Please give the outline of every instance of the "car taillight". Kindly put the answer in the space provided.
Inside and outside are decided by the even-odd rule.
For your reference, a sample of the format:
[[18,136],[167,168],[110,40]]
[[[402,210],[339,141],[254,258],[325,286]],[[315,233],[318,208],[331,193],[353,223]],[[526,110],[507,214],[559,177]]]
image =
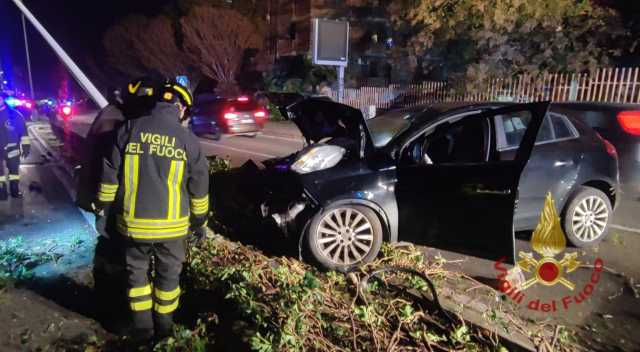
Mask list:
[[232,112],[228,112],[224,114],[224,118],[227,119],[236,119],[238,116],[238,114]]
[[72,112],[72,111],[71,107],[67,106],[64,106],[62,109],[62,113],[66,116],[70,116]]
[[640,136],[640,111],[623,111],[617,114],[617,118],[620,125],[623,129],[626,132],[633,135]]
[[266,116],[266,112],[261,110],[254,112],[254,117],[259,118],[265,118]]
[[248,102],[249,100],[250,99],[246,96],[241,96],[236,99],[240,102]]

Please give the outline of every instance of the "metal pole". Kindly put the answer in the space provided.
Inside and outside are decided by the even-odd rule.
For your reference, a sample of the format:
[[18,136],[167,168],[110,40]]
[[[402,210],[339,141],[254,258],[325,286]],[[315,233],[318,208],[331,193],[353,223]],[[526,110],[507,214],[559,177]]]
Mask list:
[[109,104],[104,97],[62,48],[35,17],[20,0],[12,0],[15,4],[29,21],[44,38],[63,62],[79,84],[97,105],[101,108],[103,108]]
[[345,67],[343,66],[338,66],[338,101],[341,103],[345,102],[344,101],[344,83]]
[[30,58],[30,53],[28,40],[26,22],[24,14],[22,14],[21,19],[22,17],[22,21],[24,40],[25,48],[28,74],[30,93],[30,97],[33,101],[34,98],[35,100],[32,74]]

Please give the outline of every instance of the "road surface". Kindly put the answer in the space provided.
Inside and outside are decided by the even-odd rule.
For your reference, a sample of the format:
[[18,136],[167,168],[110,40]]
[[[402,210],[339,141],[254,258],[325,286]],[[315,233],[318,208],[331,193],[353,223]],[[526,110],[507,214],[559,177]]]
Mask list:
[[[254,137],[242,136],[223,136],[222,140],[216,141],[205,138],[200,138],[202,148],[207,156],[215,155],[230,160],[233,167],[238,166],[249,160],[260,161],[276,157],[286,156],[299,150],[303,147],[303,139],[295,127],[290,124],[282,123],[272,123],[273,128],[268,128],[261,134]],[[93,120],[96,117],[94,113],[73,116],[69,121],[64,121],[59,119],[55,122],[62,131],[64,135],[73,138],[73,134],[77,135],[83,138],[85,137]],[[285,132],[279,134],[277,130]]]

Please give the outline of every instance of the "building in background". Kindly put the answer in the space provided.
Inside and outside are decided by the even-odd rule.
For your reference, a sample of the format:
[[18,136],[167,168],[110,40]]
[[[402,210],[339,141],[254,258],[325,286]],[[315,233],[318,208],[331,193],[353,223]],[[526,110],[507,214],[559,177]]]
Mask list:
[[350,62],[347,69],[348,85],[387,85],[391,83],[410,81],[416,65],[410,59],[401,36],[394,31],[387,9],[392,0],[265,0],[265,16],[268,32],[264,55],[268,57],[267,62],[286,68],[293,66],[297,57],[309,55],[311,40],[311,19],[316,18],[323,18],[348,20],[351,26],[350,45]]

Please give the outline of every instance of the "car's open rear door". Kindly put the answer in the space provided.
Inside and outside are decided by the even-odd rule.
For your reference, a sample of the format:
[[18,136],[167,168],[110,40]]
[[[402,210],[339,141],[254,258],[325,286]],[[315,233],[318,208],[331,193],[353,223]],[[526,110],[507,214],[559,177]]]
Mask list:
[[[549,103],[533,103],[529,104],[517,104],[506,107],[464,116],[453,124],[440,126],[432,135],[427,132],[427,140],[442,140],[445,147],[433,148],[440,155],[430,164],[407,166],[399,165],[396,191],[400,216],[399,240],[408,240],[416,243],[469,254],[492,260],[502,259],[513,264],[515,259],[513,223],[514,208],[517,200],[519,179],[532,151],[539,128],[548,109]],[[518,116],[518,122],[527,126],[514,160],[501,160],[495,150],[495,128],[490,124],[497,115]],[[471,140],[476,140],[487,148],[481,161]],[[482,130],[474,119],[483,120],[485,135],[480,139],[468,131]],[[467,123],[473,128],[468,128]]]

